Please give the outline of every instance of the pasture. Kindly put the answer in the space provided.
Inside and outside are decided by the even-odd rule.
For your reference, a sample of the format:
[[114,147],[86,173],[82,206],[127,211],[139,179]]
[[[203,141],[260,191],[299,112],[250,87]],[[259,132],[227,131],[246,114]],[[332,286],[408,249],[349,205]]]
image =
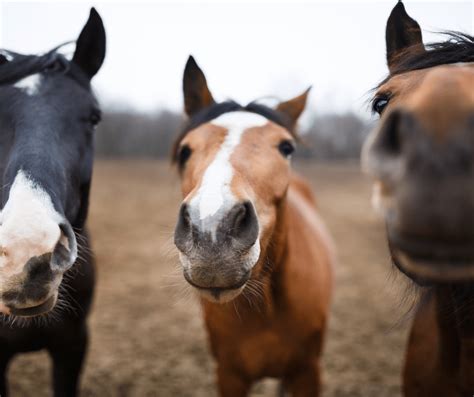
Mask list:
[[[165,162],[147,161],[103,161],[97,161],[94,174],[89,225],[97,260],[98,282],[91,322],[91,343],[81,388],[83,396],[215,396],[213,363],[208,351],[198,303],[182,278],[171,239],[180,198],[177,177],[173,169]],[[310,180],[316,194],[322,214],[334,238],[338,252],[338,267],[336,271],[336,287],[330,324],[324,355],[323,396],[338,396],[391,397],[400,395],[400,373],[409,321],[400,321],[405,311],[399,304],[403,295],[404,281],[390,269],[383,227],[370,208],[370,182],[360,173],[358,164],[334,165],[299,163],[295,167]],[[34,353],[16,358],[9,372],[13,396],[33,395],[37,397],[49,395],[47,353]],[[253,389],[253,396],[275,396],[275,382],[263,382]]]

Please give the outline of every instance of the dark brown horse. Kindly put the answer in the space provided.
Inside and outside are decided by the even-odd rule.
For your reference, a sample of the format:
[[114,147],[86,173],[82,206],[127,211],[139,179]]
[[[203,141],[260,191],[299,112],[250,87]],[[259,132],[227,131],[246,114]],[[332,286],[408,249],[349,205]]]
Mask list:
[[184,73],[185,108],[191,120],[176,145],[174,157],[180,171],[184,199],[175,233],[175,242],[179,250],[185,278],[200,295],[212,351],[217,362],[217,373],[220,396],[246,396],[253,382],[264,377],[278,377],[293,396],[317,396],[320,388],[320,360],[328,317],[332,283],[332,261],[331,245],[316,208],[314,198],[308,185],[291,171],[290,158],[295,146],[295,124],[305,105],[307,92],[289,101],[281,103],[274,109],[255,103],[244,106],[231,102],[215,103],[202,72],[191,57]]
[[420,27],[406,12],[403,4],[399,1],[390,15],[386,29],[387,57],[390,74],[378,87],[373,102],[373,110],[381,115],[380,122],[366,143],[363,154],[364,167],[375,178],[373,203],[385,218],[390,249],[394,264],[413,281],[424,286],[424,298],[417,311],[407,348],[404,375],[404,392],[406,396],[438,397],[455,396],[472,396],[474,392],[474,38],[468,35],[457,33],[446,33],[449,40],[424,47]]

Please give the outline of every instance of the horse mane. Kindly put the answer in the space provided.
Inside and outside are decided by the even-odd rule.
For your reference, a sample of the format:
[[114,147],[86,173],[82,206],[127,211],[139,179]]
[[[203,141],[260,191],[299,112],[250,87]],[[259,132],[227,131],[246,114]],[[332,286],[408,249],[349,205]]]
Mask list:
[[449,38],[446,41],[427,44],[424,48],[419,46],[410,47],[397,54],[394,59],[394,64],[391,68],[391,72],[389,76],[377,86],[383,85],[390,78],[396,75],[411,71],[429,68],[442,65],[466,62],[474,62],[474,36],[464,33],[453,31],[447,31],[441,33]]
[[246,111],[252,113],[258,114],[279,125],[287,129],[296,139],[296,134],[290,121],[283,113],[255,101],[251,102],[244,106],[232,100],[229,100],[224,102],[214,104],[202,110],[190,118],[178,136],[172,147],[172,162],[175,163],[177,159],[179,144],[190,131],[205,123],[209,122],[214,119],[226,113],[238,111]]

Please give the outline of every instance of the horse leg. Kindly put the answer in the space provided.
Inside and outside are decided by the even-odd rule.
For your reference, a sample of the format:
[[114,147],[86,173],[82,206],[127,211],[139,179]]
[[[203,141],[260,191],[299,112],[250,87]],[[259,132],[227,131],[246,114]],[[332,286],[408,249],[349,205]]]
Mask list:
[[284,382],[285,389],[289,391],[292,397],[317,397],[320,393],[320,371],[318,358],[313,360],[306,365],[301,367],[299,371],[296,371],[285,377]]
[[233,370],[223,367],[219,364],[217,372],[219,395],[222,397],[244,397],[248,395],[251,386],[251,382],[246,379],[242,376],[237,373]]
[[0,397],[6,397],[8,392],[7,373],[8,365],[12,357],[12,354],[3,352],[0,351]]
[[48,349],[53,362],[53,385],[54,397],[75,397],[78,393],[79,379],[87,349],[88,341],[88,334],[87,329],[85,326],[84,329],[76,338],[69,338],[61,343],[52,345]]

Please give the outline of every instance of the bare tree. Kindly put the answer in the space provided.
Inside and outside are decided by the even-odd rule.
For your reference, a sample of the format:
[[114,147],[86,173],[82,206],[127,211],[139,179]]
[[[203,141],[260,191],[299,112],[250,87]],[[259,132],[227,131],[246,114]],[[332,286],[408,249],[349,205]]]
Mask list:
[[[173,143],[184,124],[184,118],[181,114],[167,110],[162,110],[154,114],[144,114],[128,110],[110,110],[104,112],[103,122],[99,125],[96,135],[96,151],[99,156],[105,157],[168,158]],[[301,132],[302,142],[295,155],[301,158],[313,158],[319,160],[336,160],[358,158],[363,141],[371,125],[353,113],[346,114],[334,114],[314,116],[309,127]]]

